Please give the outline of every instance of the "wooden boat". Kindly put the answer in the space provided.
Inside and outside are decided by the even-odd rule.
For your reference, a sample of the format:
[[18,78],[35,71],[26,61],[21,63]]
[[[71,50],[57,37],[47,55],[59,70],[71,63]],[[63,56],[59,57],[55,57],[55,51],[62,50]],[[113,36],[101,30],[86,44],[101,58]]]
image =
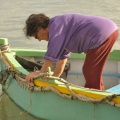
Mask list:
[[[47,73],[39,76],[31,83],[27,83],[24,78],[28,73],[32,71],[30,68],[27,68],[26,64],[29,63],[29,67],[33,65],[38,68],[40,64],[37,63],[37,61],[43,61],[43,57],[45,53],[45,50],[39,50],[17,49],[9,49],[7,39],[0,38],[1,51],[0,68],[1,69],[0,76],[0,81],[3,87],[3,90],[6,91],[10,98],[19,106],[30,114],[41,119],[46,120],[103,120],[111,120],[116,119],[116,120],[120,119],[120,62],[120,50],[112,51],[106,64],[105,69],[103,75],[105,87],[105,91],[98,90],[86,88],[83,87],[85,83],[84,77],[82,74],[82,66],[85,58],[85,54],[72,54],[68,61],[71,66],[69,72],[68,70],[66,81],[62,78],[56,78],[50,75],[51,70],[49,69]],[[24,61],[22,61],[15,58],[16,56]],[[25,66],[22,62],[25,61]]]

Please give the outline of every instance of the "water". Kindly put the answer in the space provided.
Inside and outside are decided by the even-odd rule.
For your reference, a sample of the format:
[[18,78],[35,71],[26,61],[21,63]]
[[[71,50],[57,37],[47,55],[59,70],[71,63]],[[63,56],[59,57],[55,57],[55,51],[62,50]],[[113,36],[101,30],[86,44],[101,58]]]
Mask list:
[[[81,13],[85,14],[101,16],[106,17],[114,21],[118,26],[120,29],[120,15],[119,17],[120,11],[120,0],[71,0],[23,0],[0,0],[0,37],[3,37],[8,38],[11,48],[25,48],[42,49],[46,49],[46,47],[47,43],[42,41],[43,42],[39,42],[33,38],[29,40],[24,36],[23,29],[25,21],[30,14],[35,13],[44,13],[48,15],[50,17],[52,17],[59,14],[70,13]],[[7,95],[3,95],[2,99],[0,101],[0,120],[39,120],[29,115],[21,114],[20,113],[24,111],[22,110],[17,106],[13,103]],[[119,37],[113,48],[116,49],[120,49],[120,37]]]

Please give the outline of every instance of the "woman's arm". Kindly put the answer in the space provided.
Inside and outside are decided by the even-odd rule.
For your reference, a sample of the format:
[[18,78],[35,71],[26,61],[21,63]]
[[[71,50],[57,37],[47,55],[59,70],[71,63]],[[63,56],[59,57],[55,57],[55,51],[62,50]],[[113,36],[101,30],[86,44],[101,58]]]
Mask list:
[[47,72],[49,66],[50,67],[52,65],[52,61],[50,60],[45,60],[45,61],[40,71],[40,73],[44,73]]
[[56,64],[56,66],[54,71],[53,76],[60,77],[61,74],[63,73],[65,65],[66,65],[67,59],[68,58],[61,60],[59,60]]

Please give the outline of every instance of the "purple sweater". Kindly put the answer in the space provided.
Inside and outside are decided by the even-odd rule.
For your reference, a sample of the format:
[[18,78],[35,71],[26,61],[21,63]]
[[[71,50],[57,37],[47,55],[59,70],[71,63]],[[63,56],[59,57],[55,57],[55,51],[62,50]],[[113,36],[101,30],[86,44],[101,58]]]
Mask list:
[[80,14],[66,14],[62,15],[53,17],[50,21],[49,35],[48,48],[46,53],[44,57],[46,59],[48,59],[55,62],[61,59],[64,59],[70,56],[70,52],[78,53],[82,53],[83,51],[85,54],[87,50],[95,48],[100,46],[114,31],[118,29],[118,28],[115,23],[110,20],[107,19],[102,17],[91,16]]

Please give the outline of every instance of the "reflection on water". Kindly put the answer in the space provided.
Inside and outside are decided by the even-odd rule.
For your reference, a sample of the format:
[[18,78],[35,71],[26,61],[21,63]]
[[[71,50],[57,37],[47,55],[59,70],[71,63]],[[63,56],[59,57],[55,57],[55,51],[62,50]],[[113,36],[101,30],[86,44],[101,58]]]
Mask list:
[[[38,49],[46,49],[47,42],[39,42],[33,38],[29,39],[25,38],[22,30],[24,26],[25,21],[28,16],[33,13],[44,13],[51,17],[52,17],[59,14],[70,13],[80,13],[92,15],[96,15],[106,17],[114,21],[118,26],[120,29],[120,15],[119,17],[120,11],[120,0],[71,0],[22,0],[0,0],[0,5],[1,3],[0,10],[0,37],[4,37],[8,38],[11,48],[28,48],[33,49],[31,48]],[[28,115],[23,114],[19,114],[24,111],[20,109],[20,108],[13,103],[7,95],[3,95],[2,99],[0,101],[0,120],[37,120],[37,118],[35,118],[27,114]],[[114,49],[120,49],[120,36],[119,38],[115,45],[114,44]]]

